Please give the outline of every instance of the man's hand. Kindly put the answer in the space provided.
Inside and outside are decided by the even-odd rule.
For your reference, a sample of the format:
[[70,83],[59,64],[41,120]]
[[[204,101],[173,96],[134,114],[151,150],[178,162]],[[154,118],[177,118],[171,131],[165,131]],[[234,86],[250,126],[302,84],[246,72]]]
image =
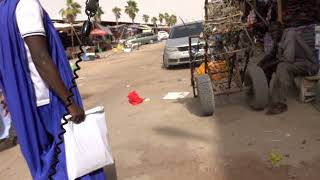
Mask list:
[[7,116],[9,114],[8,107],[3,94],[1,94],[0,97],[0,102],[3,107],[3,108],[5,112],[5,116]]
[[82,109],[74,103],[72,103],[72,105],[68,107],[68,109],[70,113],[70,114],[72,117],[71,116],[71,121],[77,124],[78,124],[82,123],[85,119],[85,113],[83,109]]

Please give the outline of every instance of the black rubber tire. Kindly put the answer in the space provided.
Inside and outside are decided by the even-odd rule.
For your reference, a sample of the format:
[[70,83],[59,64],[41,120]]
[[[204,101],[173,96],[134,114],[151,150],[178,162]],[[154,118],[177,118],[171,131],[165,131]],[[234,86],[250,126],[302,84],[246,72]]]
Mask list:
[[255,65],[249,65],[247,71],[246,70],[245,82],[246,86],[252,87],[251,88],[247,94],[248,102],[250,107],[255,110],[263,110],[268,106],[269,100],[269,89],[267,79],[263,69]]
[[172,66],[168,65],[168,64],[164,59],[163,57],[163,68],[168,70],[172,68]]
[[206,74],[198,76],[195,77],[195,78],[197,86],[198,96],[200,101],[202,112],[204,116],[210,116],[214,114],[215,105],[214,98],[214,92],[212,87],[212,83],[210,77]]

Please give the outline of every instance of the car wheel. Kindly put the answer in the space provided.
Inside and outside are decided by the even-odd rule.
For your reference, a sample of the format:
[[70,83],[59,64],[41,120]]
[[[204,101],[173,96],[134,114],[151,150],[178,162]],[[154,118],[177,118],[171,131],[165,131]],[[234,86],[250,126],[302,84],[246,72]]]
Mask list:
[[154,44],[154,40],[150,40],[149,43],[150,44]]
[[163,68],[168,69],[172,68],[171,67],[165,59],[163,57]]

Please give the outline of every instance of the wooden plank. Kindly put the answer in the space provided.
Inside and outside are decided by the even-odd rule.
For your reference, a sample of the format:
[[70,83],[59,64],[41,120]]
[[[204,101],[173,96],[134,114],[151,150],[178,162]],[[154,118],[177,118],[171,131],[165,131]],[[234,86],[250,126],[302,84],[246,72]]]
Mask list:
[[320,75],[316,76],[310,76],[304,77],[305,80],[312,81],[316,81],[320,80]]
[[225,20],[229,18],[232,18],[241,16],[241,13],[236,13],[238,14],[230,15],[225,17],[217,18],[210,18],[209,22],[210,21],[220,21]]
[[214,92],[215,97],[216,96],[223,95],[227,95],[240,92],[245,91],[247,91],[251,89],[251,87],[245,87],[241,88],[237,88],[227,89],[228,90]]
[[232,54],[237,53],[244,52],[249,48],[245,48],[241,49],[230,51],[224,53],[216,54],[212,54],[212,56],[219,56]]
[[315,96],[317,94],[314,92],[305,92],[304,96],[306,97]]

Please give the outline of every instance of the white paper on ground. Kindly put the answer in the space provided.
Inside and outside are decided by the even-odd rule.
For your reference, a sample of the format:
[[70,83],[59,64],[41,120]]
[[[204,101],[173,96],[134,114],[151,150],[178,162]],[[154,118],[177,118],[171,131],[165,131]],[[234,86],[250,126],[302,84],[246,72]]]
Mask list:
[[71,122],[64,126],[66,133],[65,132],[64,137],[66,156],[66,161],[69,180],[73,180],[77,178],[104,167],[114,163],[112,156],[111,149],[108,138],[108,132],[104,109],[103,107],[99,107],[86,111],[86,118],[84,122],[80,124],[75,124]]
[[182,99],[186,97],[191,93],[188,92],[170,92],[164,97],[162,98],[165,100],[173,100]]

